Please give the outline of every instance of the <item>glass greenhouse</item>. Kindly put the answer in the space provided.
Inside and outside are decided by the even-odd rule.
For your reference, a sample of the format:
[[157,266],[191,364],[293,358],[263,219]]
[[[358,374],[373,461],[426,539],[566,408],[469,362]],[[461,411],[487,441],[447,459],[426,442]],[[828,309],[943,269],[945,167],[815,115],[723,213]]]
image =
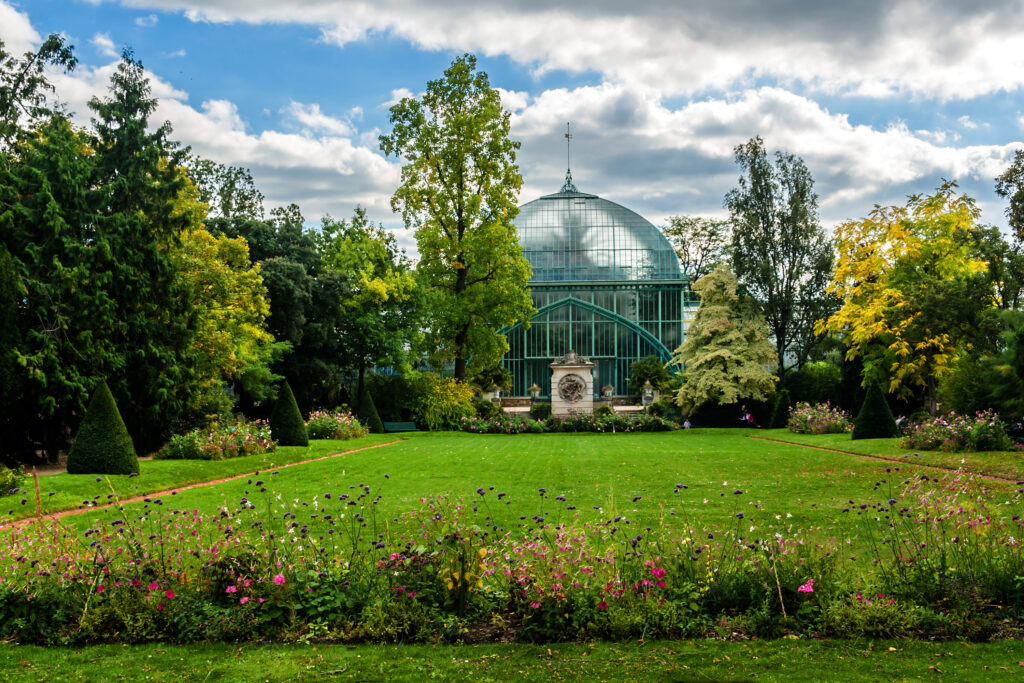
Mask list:
[[594,393],[599,395],[603,386],[612,385],[616,396],[628,394],[628,372],[634,360],[653,354],[667,361],[682,342],[687,314],[696,304],[672,247],[662,232],[640,215],[616,203],[578,191],[569,176],[561,191],[524,204],[515,220],[524,254],[534,268],[530,286],[537,313],[526,330],[520,324],[506,330],[510,349],[503,362],[515,379],[505,395],[526,396],[531,385],[539,385],[543,397],[550,397],[550,363],[572,349],[594,362]]

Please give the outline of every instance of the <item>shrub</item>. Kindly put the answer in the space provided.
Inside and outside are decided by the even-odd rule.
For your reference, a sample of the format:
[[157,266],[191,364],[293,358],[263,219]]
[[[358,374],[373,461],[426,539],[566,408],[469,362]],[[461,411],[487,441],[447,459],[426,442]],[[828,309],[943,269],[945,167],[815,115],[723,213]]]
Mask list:
[[164,447],[154,455],[158,459],[182,459],[221,460],[271,452],[276,449],[276,443],[272,440],[270,429],[266,421],[258,421],[228,423],[214,422],[205,427],[193,430],[185,434],[174,435]]
[[607,405],[598,405],[594,410],[594,416],[598,418],[611,417],[615,415],[615,411],[611,406]]
[[644,384],[649,381],[654,390],[660,390],[667,386],[672,377],[662,360],[657,355],[650,355],[633,362],[630,367],[629,390],[632,396],[641,396]]
[[484,398],[474,397],[473,404],[478,417],[492,419],[503,413],[500,404]]
[[551,416],[552,408],[550,403],[538,402],[531,405],[529,412],[530,417],[536,420],[545,420]]
[[67,471],[71,474],[133,474],[139,471],[138,461],[133,443],[106,382],[102,381],[95,390],[89,406],[68,456]]
[[666,398],[660,398],[660,399],[650,404],[647,408],[647,414],[660,417],[665,417],[671,413],[671,402]]
[[324,439],[345,440],[364,437],[369,433],[369,429],[361,423],[352,413],[338,409],[333,412],[321,411],[315,411],[311,413],[306,425],[309,438],[314,439]]
[[925,450],[939,450],[951,452],[964,451],[1014,450],[1015,444],[1007,433],[1005,424],[994,411],[978,412],[973,418],[952,413],[909,426],[901,447]]
[[852,427],[849,415],[839,408],[828,403],[811,405],[805,402],[801,402],[796,405],[790,414],[786,428],[795,433],[823,434],[830,433],[842,433],[850,431]]
[[899,432],[892,413],[878,384],[873,382],[868,388],[861,409],[856,418],[852,435],[852,440],[879,438],[889,438],[897,436]]
[[786,427],[789,419],[791,402],[790,393],[788,389],[783,389],[776,394],[773,410],[769,425],[772,428],[782,428]]
[[789,390],[793,400],[813,403],[835,402],[842,382],[842,370],[834,364],[824,361],[806,363],[798,369],[786,373],[784,380],[784,388]]
[[24,480],[25,473],[22,467],[10,468],[0,465],[0,496],[4,496],[19,490]]
[[370,432],[377,434],[384,433],[384,428],[383,423],[379,415],[371,393],[368,389],[364,388],[359,404],[357,412],[359,416]]
[[308,434],[303,420],[290,385],[285,381],[279,389],[278,396],[269,420],[270,428],[273,437],[281,446],[308,446]]
[[469,385],[452,378],[447,378],[431,373],[416,373],[411,380],[412,392],[410,403],[412,410],[412,417],[417,424],[431,431],[446,429],[459,429],[463,417],[471,417],[476,414],[472,403],[473,391]]

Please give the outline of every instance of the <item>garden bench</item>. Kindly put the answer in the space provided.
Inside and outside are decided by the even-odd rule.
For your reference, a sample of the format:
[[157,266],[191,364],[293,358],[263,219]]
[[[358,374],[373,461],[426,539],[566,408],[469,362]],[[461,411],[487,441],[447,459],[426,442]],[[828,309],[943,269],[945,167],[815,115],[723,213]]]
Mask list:
[[414,422],[383,422],[384,431],[388,433],[397,432],[404,432],[419,431]]

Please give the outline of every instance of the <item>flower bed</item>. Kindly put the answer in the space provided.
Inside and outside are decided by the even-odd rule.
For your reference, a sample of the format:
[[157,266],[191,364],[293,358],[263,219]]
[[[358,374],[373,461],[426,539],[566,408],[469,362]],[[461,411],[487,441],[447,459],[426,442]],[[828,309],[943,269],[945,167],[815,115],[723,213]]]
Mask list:
[[194,430],[186,434],[172,436],[168,444],[155,454],[156,459],[186,459],[219,460],[272,452],[276,449],[277,444],[271,437],[269,426],[265,421],[258,420],[250,422],[224,423],[215,422],[207,427]]
[[[860,528],[839,539],[812,529],[755,533],[755,509],[742,504],[743,490],[733,492],[736,511],[733,525],[703,527],[692,524],[639,528],[624,514],[610,514],[540,488],[540,512],[506,528],[495,521],[495,510],[510,501],[506,492],[480,486],[472,501],[433,499],[386,522],[378,517],[382,497],[368,484],[350,487],[343,481],[312,501],[291,500],[273,489],[273,474],[247,482],[253,496],[207,517],[154,498],[134,514],[101,520],[83,532],[49,521],[5,530],[0,549],[0,638],[43,643],[125,642],[269,639],[398,642],[457,641],[483,628],[497,638],[539,642],[572,639],[702,636],[714,623],[759,638],[795,633],[860,637],[921,637],[982,640],[1021,633],[1024,617],[1021,499],[979,495],[960,472],[936,482],[926,476],[906,480],[902,490],[871,497],[842,511],[856,517]],[[685,511],[689,487],[680,483],[673,487]],[[638,495],[627,508],[643,505]]]
[[364,437],[369,433],[368,428],[361,424],[357,418],[350,412],[338,410],[333,412],[323,411],[315,411],[311,413],[306,423],[309,439],[324,439],[345,440]]
[[602,417],[586,414],[578,414],[565,417],[550,417],[544,420],[535,420],[522,416],[514,416],[504,415],[493,418],[463,418],[460,425],[461,431],[476,433],[498,434],[588,432],[600,433],[645,431],[649,432],[678,430],[680,425],[660,417],[646,414],[631,416],[614,415]]
[[827,402],[822,404],[810,404],[806,402],[800,402],[792,409],[786,426],[793,433],[822,434],[851,432],[853,428],[850,416],[839,408]]
[[951,413],[908,427],[901,447],[925,450],[938,450],[950,452],[969,451],[992,451],[1013,450],[1017,447],[1007,432],[1005,423],[1001,421],[995,411],[983,411],[972,417]]

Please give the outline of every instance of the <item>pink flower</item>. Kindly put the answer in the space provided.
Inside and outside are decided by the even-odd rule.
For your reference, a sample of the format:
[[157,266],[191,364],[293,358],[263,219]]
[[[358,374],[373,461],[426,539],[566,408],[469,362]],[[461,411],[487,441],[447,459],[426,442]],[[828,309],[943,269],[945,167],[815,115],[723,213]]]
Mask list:
[[662,568],[653,568],[650,573],[654,575],[657,578],[662,578],[666,575],[666,571]]
[[158,611],[162,611],[163,607],[163,603],[159,603],[157,607]]
[[139,579],[133,579],[131,583],[132,587],[136,587],[140,586],[140,582],[141,583]]
[[246,604],[249,600],[249,598],[247,597],[242,597],[240,600],[240,604]]
[[798,592],[807,593],[813,593],[814,591],[813,584],[814,586],[814,578],[810,579],[804,584],[798,587]]
[[159,587],[159,583],[155,581],[150,584],[149,589],[151,591],[159,590],[160,586]]
[[601,600],[598,605],[599,609],[603,610],[607,609],[608,606],[606,602],[607,601]]
[[542,603],[538,602],[530,602],[530,607],[534,609],[539,609]]
[[279,586],[285,584],[286,580],[283,574],[278,574],[273,577],[273,583]]
[[251,584],[251,580],[247,579],[246,578],[243,582],[244,587],[248,588]]
[[103,585],[99,585],[97,588],[96,592],[99,593],[100,593],[104,592],[105,588],[105,586]]
[[231,585],[226,588],[226,592],[230,594],[234,593],[237,591],[237,587],[235,585]]
[[175,594],[172,590],[168,589],[164,594],[167,599],[170,600],[174,599],[175,595]]

